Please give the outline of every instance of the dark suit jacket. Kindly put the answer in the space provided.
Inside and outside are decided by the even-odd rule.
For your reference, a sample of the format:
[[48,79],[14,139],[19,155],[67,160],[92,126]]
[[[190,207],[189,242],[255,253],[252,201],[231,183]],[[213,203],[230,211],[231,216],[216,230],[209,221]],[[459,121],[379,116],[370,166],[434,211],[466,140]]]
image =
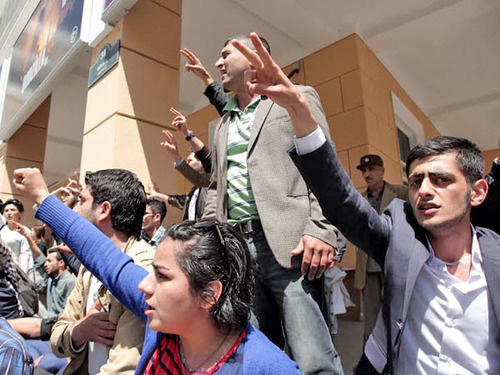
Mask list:
[[[407,200],[408,194],[408,187],[404,185],[393,185],[385,181],[385,184],[381,199],[379,214],[384,211],[387,207],[393,200],[397,198]],[[354,284],[354,288],[359,289],[364,289],[366,281],[366,277],[368,261],[368,255],[362,251],[358,251],[356,255],[356,263]],[[363,197],[367,198],[367,191],[362,193]]]
[[495,161],[492,166],[489,174],[484,178],[487,180],[489,187],[489,192],[484,202],[480,206],[476,207],[472,210],[472,216],[471,221],[476,225],[488,228],[500,234],[500,165]]
[[[430,255],[424,231],[416,222],[410,204],[396,198],[380,216],[353,186],[348,175],[339,162],[331,145],[326,141],[318,150],[300,157],[292,150],[291,155],[306,182],[316,196],[326,217],[350,240],[378,261],[385,269],[385,287],[383,305],[372,335],[377,347],[379,359],[387,361],[386,369],[392,373],[392,364],[397,362],[401,340],[408,314],[408,309],[418,275],[425,262]],[[500,236],[488,229],[476,228],[487,284],[487,289],[497,321],[500,327],[500,250]],[[500,337],[495,337],[495,342],[500,346]]]
[[[265,236],[273,254],[280,265],[286,268],[298,268],[302,259],[290,256],[290,251],[296,247],[302,235],[306,234],[317,238],[337,248],[336,230],[324,217],[316,199],[307,187],[304,181],[288,156],[287,151],[294,146],[294,136],[291,126],[291,121],[287,111],[268,99],[263,99],[256,108],[255,117],[247,152],[247,167],[258,212],[264,230]],[[227,221],[227,136],[231,113],[226,113],[216,127],[212,152],[212,183],[216,182],[217,186],[211,185],[208,190],[204,218],[215,217],[221,221]],[[312,110],[327,139],[330,139],[328,126],[316,91],[310,87],[296,86],[306,96],[311,104]]]
[[194,187],[188,194],[185,204],[183,208],[182,220],[188,220],[189,208],[192,199],[196,189],[199,189],[199,193],[196,202],[195,216],[197,220],[201,217],[204,211],[207,191],[207,188],[198,188]]

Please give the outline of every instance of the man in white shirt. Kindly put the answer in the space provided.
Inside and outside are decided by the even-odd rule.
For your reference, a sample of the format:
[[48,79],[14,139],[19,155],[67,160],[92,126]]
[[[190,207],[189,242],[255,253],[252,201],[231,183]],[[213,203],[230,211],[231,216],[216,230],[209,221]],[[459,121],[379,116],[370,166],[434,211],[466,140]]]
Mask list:
[[24,210],[23,204],[18,199],[10,199],[5,201],[3,206],[2,213],[6,220],[6,224],[0,229],[0,234],[5,244],[12,254],[14,261],[24,272],[28,273],[28,270],[33,267],[33,259],[31,253],[29,244],[25,236],[18,231],[18,225],[21,221]]
[[483,178],[484,161],[478,148],[467,140],[453,137],[435,137],[414,148],[408,157],[409,203],[396,199],[380,217],[355,188],[337,158],[334,149],[319,130],[307,100],[299,93],[266,52],[257,36],[253,33],[252,38],[256,53],[239,43],[233,43],[251,62],[254,69],[247,73],[247,91],[267,96],[287,110],[291,115],[296,147],[290,154],[308,185],[318,199],[325,215],[349,239],[378,261],[385,270],[386,279],[383,305],[373,332],[365,348],[365,355],[358,366],[357,373],[438,374],[483,374],[500,372],[500,294],[497,286],[500,281],[500,237],[490,230],[470,225],[471,208],[481,205],[487,194],[489,185]]

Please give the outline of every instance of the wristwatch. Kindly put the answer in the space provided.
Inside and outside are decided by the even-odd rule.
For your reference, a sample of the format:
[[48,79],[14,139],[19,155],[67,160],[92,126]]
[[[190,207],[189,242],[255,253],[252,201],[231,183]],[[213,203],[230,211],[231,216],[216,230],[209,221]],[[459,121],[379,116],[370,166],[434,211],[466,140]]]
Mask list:
[[192,131],[191,130],[185,138],[186,141],[189,141],[196,136],[194,132]]

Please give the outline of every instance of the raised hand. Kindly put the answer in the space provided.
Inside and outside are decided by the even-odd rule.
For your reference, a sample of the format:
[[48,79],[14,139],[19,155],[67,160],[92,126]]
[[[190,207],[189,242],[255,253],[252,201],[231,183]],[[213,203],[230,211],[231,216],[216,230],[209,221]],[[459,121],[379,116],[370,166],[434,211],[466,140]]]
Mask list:
[[245,72],[245,86],[249,95],[252,96],[256,94],[265,96],[269,98],[274,102],[287,110],[290,116],[296,137],[301,137],[305,136],[313,132],[317,127],[317,122],[306,98],[302,95],[274,61],[265,48],[257,34],[251,32],[250,36],[255,49],[256,50],[252,50],[238,40],[231,40],[232,45],[242,53],[252,65],[254,68]]
[[164,129],[163,133],[165,136],[165,141],[160,143],[166,150],[168,154],[176,163],[183,159],[182,158],[179,153],[178,150],[177,142],[176,142],[175,138],[170,131]]
[[187,124],[186,117],[180,112],[172,107],[171,107],[169,111],[174,117],[172,124],[184,137],[187,137],[189,133],[189,129],[187,128]]
[[58,196],[64,204],[68,206],[69,208],[73,208],[76,204],[80,195],[82,187],[79,183],[77,179],[68,178],[68,183],[65,187],[61,187],[52,192],[51,194]]
[[14,177],[13,182],[19,192],[29,199],[38,204],[40,204],[49,194],[46,184],[40,171],[38,168],[22,168],[14,170]]
[[72,250],[64,243],[61,243],[57,245],[57,248],[59,252],[65,252],[63,253],[73,254]]
[[17,222],[13,221],[12,222],[12,223],[15,227],[15,231],[19,232],[21,234],[28,239],[29,238],[31,238],[30,234],[25,226]]
[[202,80],[206,86],[214,82],[214,80],[206,69],[196,55],[187,48],[183,48],[180,52],[182,55],[186,57],[188,61],[185,65],[186,70],[192,73]]

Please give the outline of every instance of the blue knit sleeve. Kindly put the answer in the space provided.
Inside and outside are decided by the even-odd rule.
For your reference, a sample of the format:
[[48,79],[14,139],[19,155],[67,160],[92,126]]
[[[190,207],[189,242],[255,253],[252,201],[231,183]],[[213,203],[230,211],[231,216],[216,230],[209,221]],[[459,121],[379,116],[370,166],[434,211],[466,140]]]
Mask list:
[[145,308],[144,295],[138,288],[139,283],[147,276],[147,271],[133,262],[132,258],[122,253],[107,236],[91,223],[64,205],[59,199],[51,195],[44,200],[37,211],[35,217],[49,225],[59,238],[65,242],[86,268],[102,282],[109,291],[125,306],[141,319],[146,320],[144,312]]

